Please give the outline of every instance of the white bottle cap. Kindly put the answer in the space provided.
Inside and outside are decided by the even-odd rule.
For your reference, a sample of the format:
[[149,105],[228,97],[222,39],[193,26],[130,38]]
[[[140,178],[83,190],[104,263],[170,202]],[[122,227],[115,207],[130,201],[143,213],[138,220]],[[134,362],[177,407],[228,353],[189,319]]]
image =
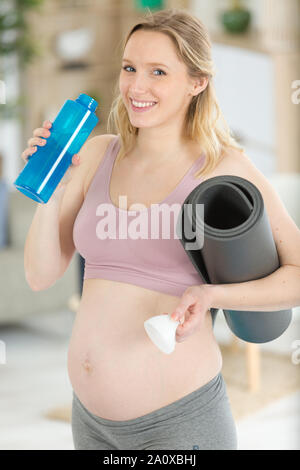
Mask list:
[[172,320],[169,314],[164,314],[162,315],[154,316],[144,322],[144,327],[149,337],[156,346],[164,353],[169,354],[173,352],[175,348],[175,338],[176,330],[180,322]]

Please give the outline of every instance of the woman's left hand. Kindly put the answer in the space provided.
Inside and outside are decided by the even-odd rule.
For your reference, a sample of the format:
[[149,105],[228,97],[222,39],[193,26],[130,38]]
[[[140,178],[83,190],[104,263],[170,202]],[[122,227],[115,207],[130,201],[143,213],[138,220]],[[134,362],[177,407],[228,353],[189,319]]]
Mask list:
[[172,320],[183,322],[183,323],[177,326],[176,333],[176,342],[182,342],[197,331],[203,325],[206,312],[212,307],[212,285],[203,284],[203,285],[189,287],[183,294],[176,308],[171,315]]

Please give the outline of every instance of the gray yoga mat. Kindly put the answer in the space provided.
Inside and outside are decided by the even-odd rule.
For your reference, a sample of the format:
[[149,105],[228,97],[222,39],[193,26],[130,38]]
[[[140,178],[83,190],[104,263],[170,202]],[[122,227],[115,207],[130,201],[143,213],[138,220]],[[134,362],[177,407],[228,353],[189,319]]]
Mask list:
[[[230,175],[223,175],[211,178],[198,185],[186,198],[181,208],[177,222],[176,231],[182,245],[193,264],[205,283],[215,284],[238,283],[262,278],[274,272],[279,266],[279,258],[261,193],[253,183],[241,177]],[[259,311],[223,310],[228,325],[234,334],[245,341],[255,343],[263,343],[271,341],[279,337],[289,326],[292,316],[292,309],[271,312]],[[219,309],[211,309],[213,321]]]

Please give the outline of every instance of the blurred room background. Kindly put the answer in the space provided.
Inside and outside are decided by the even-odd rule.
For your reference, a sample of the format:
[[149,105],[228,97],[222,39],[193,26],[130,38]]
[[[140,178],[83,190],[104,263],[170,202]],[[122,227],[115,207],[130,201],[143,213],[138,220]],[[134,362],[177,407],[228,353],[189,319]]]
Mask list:
[[[34,293],[24,278],[24,244],[37,204],[16,190],[13,183],[24,165],[21,155],[34,129],[41,126],[45,118],[53,121],[65,101],[85,92],[98,101],[99,123],[90,136],[107,133],[107,120],[120,67],[121,42],[128,30],[146,11],[173,7],[185,9],[199,17],[210,31],[216,68],[215,86],[222,110],[237,139],[245,149],[247,154],[274,186],[295,222],[300,225],[300,0],[10,0],[1,0],[0,5],[0,449],[73,449],[70,421],[72,389],[67,374],[67,348],[81,293],[83,261],[77,252],[65,274],[52,288]],[[300,308],[293,308],[293,322],[282,336],[273,342],[261,345],[247,344],[233,337],[225,323],[222,312],[218,314],[215,331],[224,356],[223,372],[238,428],[240,449],[299,449],[300,367]]]

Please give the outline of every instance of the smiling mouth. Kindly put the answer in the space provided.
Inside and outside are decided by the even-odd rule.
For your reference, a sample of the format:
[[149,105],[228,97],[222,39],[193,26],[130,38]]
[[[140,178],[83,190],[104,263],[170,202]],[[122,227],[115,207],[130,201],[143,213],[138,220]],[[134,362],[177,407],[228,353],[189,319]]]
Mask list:
[[[131,104],[134,108],[139,109],[148,109],[153,107],[158,103],[154,101],[142,102],[137,102],[131,98],[130,99]],[[139,105],[133,103],[139,103]]]

